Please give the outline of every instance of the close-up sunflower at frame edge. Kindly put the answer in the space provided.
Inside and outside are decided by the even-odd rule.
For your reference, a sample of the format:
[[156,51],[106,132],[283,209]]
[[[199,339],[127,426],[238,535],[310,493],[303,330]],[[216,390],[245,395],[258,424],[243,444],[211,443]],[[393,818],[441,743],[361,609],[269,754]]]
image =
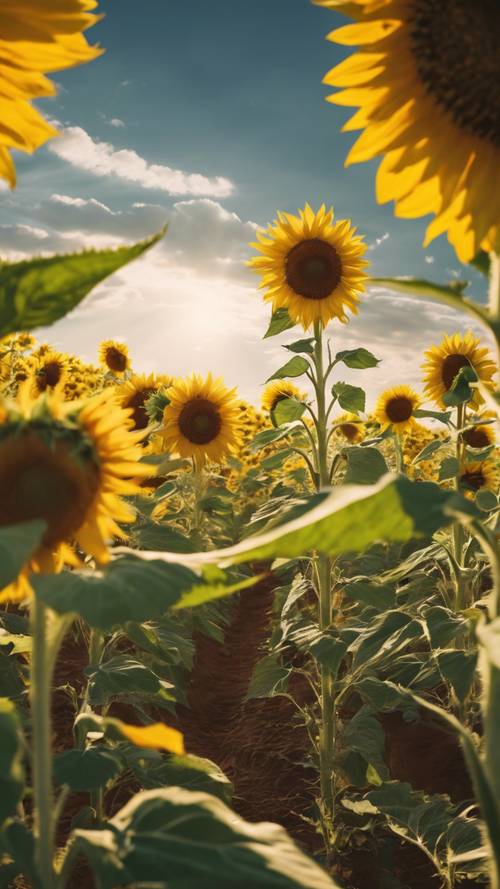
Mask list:
[[306,331],[314,322],[320,321],[325,327],[333,317],[347,323],[346,309],[357,314],[357,305],[367,277],[364,270],[368,264],[363,258],[367,246],[348,220],[334,221],[333,209],[327,210],[323,204],[316,214],[307,203],[298,216],[278,212],[278,218],[263,232],[257,232],[258,242],[252,244],[262,255],[253,257],[248,264],[262,276],[260,287],[265,291],[264,298],[272,303],[273,312],[280,308],[286,308],[292,321],[301,324]]
[[311,0],[316,4],[345,14],[356,21],[330,32],[328,39],[342,46],[359,46],[358,51],[344,59],[325,76],[324,83],[341,89],[327,100],[342,106],[359,106],[353,117],[344,125],[343,130],[363,130],[346,158],[346,165],[383,156],[375,181],[378,202],[395,201],[395,214],[402,218],[413,218],[432,213],[435,217],[427,228],[424,246],[445,231],[461,262],[470,262],[481,248],[500,253],[500,104],[499,100],[500,66],[499,40],[500,26],[500,4],[495,0]]
[[44,75],[94,60],[103,52],[99,47],[89,45],[82,32],[97,22],[100,17],[91,13],[97,6],[96,0],[48,0],[42,3],[37,0],[2,0],[0,7],[0,103],[2,125],[0,129],[0,176],[13,188],[16,183],[16,173],[10,150],[16,149],[30,154],[58,133],[30,103],[35,99],[55,95],[57,87]]
[[61,569],[63,564],[78,565],[78,559],[72,547],[72,542],[102,565],[109,560],[108,543],[116,536],[122,538],[127,536],[117,523],[133,521],[134,512],[120,497],[141,492],[135,480],[151,475],[151,467],[138,463],[142,453],[138,444],[143,434],[131,431],[130,414],[117,406],[109,392],[94,397],[85,402],[63,403],[58,392],[33,400],[25,387],[16,401],[0,403],[0,528],[41,518],[48,524],[41,544],[14,583],[0,591],[0,602],[25,600],[31,593],[29,573],[52,573]]
[[198,465],[202,465],[207,460],[215,463],[220,462],[237,448],[240,441],[240,411],[235,389],[229,390],[224,384],[221,378],[214,379],[210,373],[205,380],[196,373],[185,379],[176,380],[168,390],[169,404],[165,407],[163,419],[163,442],[166,449],[177,454],[183,458],[193,458]]
[[[489,388],[493,388],[492,378],[497,369],[488,349],[481,346],[480,340],[469,331],[463,335],[456,333],[450,336],[446,335],[440,344],[432,346],[424,353],[426,359],[422,367],[424,374],[424,391],[428,398],[441,407],[446,408],[443,397],[451,388],[454,380],[462,367],[470,366],[475,372],[479,380]],[[470,401],[477,406],[482,403],[483,399],[477,390]]]
[[474,494],[483,489],[497,491],[499,486],[500,474],[496,465],[492,460],[483,460],[466,463],[459,476],[459,484],[465,493]]
[[374,411],[374,416],[383,430],[390,428],[397,434],[405,433],[416,426],[414,415],[415,411],[419,409],[421,404],[421,397],[410,387],[403,384],[384,391],[378,398]]
[[265,388],[263,393],[261,402],[263,410],[271,413],[276,407],[279,402],[285,399],[293,399],[302,402],[306,399],[305,393],[292,383],[286,380],[276,380],[269,383]]

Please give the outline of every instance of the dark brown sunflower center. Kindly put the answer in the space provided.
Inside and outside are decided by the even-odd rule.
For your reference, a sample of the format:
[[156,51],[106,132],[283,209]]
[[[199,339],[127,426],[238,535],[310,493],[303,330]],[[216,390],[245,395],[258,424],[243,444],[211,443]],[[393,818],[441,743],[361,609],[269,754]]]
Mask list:
[[84,462],[72,457],[61,443],[51,450],[28,432],[16,445],[20,454],[8,473],[0,474],[0,526],[19,523],[42,518],[48,526],[42,542],[46,546],[52,546],[72,538],[81,526],[99,487],[99,469],[92,461]]
[[202,397],[193,399],[186,404],[182,410],[178,421],[181,432],[189,441],[195,444],[207,444],[214,440],[221,430],[222,422],[218,409],[213,403]]
[[413,409],[413,402],[405,396],[396,396],[388,401],[385,408],[387,416],[392,423],[404,422],[412,417]]
[[463,435],[463,438],[467,445],[474,448],[485,448],[491,443],[487,433],[484,429],[476,428],[467,430]]
[[112,345],[106,349],[105,358],[106,363],[109,369],[115,372],[122,372],[126,370],[127,364],[127,360],[126,356],[122,351]]
[[341,432],[348,441],[352,441],[356,439],[360,430],[356,424],[348,423],[343,423],[339,428]]
[[149,419],[145,408],[145,404],[151,395],[155,393],[155,388],[143,388],[132,395],[126,403],[125,407],[132,409],[132,418],[135,430],[145,429],[148,425]]
[[481,470],[466,472],[461,475],[460,480],[463,486],[467,487],[472,490],[477,491],[486,485],[486,480]]
[[451,115],[457,125],[472,135],[483,137],[500,148],[500,55],[499,48],[500,20],[500,3],[496,0],[411,0],[409,18],[413,55],[420,78],[429,94]]
[[342,266],[340,258],[334,247],[323,240],[314,238],[302,241],[293,247],[287,255],[285,263],[285,274],[287,283],[295,293],[308,299],[321,300],[331,295],[340,282],[342,274]]
[[442,364],[441,376],[443,384],[448,392],[451,388],[454,380],[461,368],[468,366],[472,366],[468,358],[462,354],[454,353],[456,354],[447,355]]

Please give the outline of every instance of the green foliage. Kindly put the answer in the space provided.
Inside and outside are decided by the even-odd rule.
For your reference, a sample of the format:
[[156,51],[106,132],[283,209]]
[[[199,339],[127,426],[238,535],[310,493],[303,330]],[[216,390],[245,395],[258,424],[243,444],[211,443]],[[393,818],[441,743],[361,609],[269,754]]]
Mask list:
[[21,740],[19,720],[12,702],[2,697],[0,701],[0,825],[8,816],[13,815],[23,795],[24,785],[24,775],[22,765]]
[[361,347],[353,350],[345,350],[337,353],[335,357],[336,362],[343,362],[347,367],[355,369],[366,369],[376,367],[381,362],[371,352],[364,348]]
[[307,360],[299,355],[296,355],[280,368],[271,375],[266,382],[276,379],[293,378],[303,375],[309,369],[309,364]]
[[124,760],[117,752],[113,751],[102,745],[97,745],[82,749],[68,750],[57,755],[54,760],[54,772],[55,780],[61,785],[65,784],[75,791],[92,791],[102,788],[116,777],[124,767]]
[[332,386],[332,394],[337,399],[339,404],[344,410],[355,413],[361,413],[365,411],[366,396],[364,390],[359,387],[353,386],[344,382],[338,382]]
[[41,520],[35,520],[21,524],[0,528],[0,590],[7,586],[16,579],[23,567],[27,563],[38,547],[47,525]]
[[272,413],[273,419],[277,426],[290,423],[300,419],[305,410],[305,404],[293,398],[285,398],[278,401]]
[[361,484],[366,485],[375,483],[384,475],[388,472],[388,468],[383,456],[377,448],[371,447],[356,447],[353,446],[344,448],[342,452],[347,461],[347,468],[344,480],[344,484]]
[[274,336],[295,326],[295,322],[291,321],[287,308],[278,308],[272,315],[268,329],[264,335],[264,339]]
[[29,330],[54,323],[76,307],[87,294],[100,282],[151,248],[164,236],[166,228],[157,234],[136,244],[115,249],[91,250],[78,253],[31,259],[12,263],[0,262],[0,336],[18,331]]

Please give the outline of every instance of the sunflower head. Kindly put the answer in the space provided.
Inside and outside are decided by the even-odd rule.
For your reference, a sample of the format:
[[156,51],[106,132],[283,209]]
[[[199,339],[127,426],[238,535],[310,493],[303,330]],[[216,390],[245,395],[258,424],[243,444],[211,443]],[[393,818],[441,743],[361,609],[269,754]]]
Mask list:
[[126,345],[120,342],[112,340],[104,340],[99,347],[99,359],[103,367],[104,367],[114,375],[119,377],[123,375],[126,371],[130,369],[131,364],[128,349]]
[[432,213],[435,217],[428,226],[425,244],[445,231],[461,262],[471,261],[481,247],[488,251],[500,246],[499,206],[497,197],[500,190],[500,106],[497,98],[500,79],[500,55],[497,48],[500,29],[500,4],[495,0],[394,0],[313,0],[316,4],[343,12],[356,20],[330,33],[329,39],[342,46],[359,46],[358,52],[340,61],[327,75],[324,82],[341,90],[328,97],[330,102],[358,109],[343,129],[363,131],[348,154],[347,163],[361,162],[382,156],[375,183],[379,202],[394,200],[398,217],[413,218]]
[[54,389],[63,384],[67,373],[68,365],[68,360],[67,356],[53,350],[46,352],[38,360],[34,370],[33,387],[35,396],[44,393],[45,391]]
[[[462,433],[462,439],[468,447],[476,449],[483,449],[494,445],[496,441],[495,427],[496,423],[486,423],[488,424],[477,423],[477,424],[466,428]],[[486,419],[487,415],[491,416],[489,413],[482,416]]]
[[414,428],[416,422],[414,416],[415,411],[419,409],[421,402],[421,397],[408,386],[404,385],[399,385],[383,392],[379,397],[374,410],[374,416],[383,429],[391,428],[398,433],[404,433]]
[[[275,408],[279,401],[286,399],[294,399],[298,401],[304,401],[307,395],[292,383],[286,380],[275,380],[268,384],[264,390],[262,397],[262,409],[268,412],[272,412]],[[247,410],[245,404],[242,410]]]
[[316,214],[307,204],[298,216],[281,213],[265,232],[257,234],[258,242],[252,245],[262,254],[252,258],[248,264],[262,276],[261,286],[265,291],[265,300],[271,300],[273,311],[286,307],[292,320],[307,329],[317,320],[325,326],[334,317],[347,322],[346,309],[356,313],[359,295],[363,291],[366,278],[364,270],[368,263],[362,258],[367,248],[348,220],[333,221],[333,209],[327,210],[323,204]]
[[355,414],[349,412],[335,419],[336,434],[347,440],[351,444],[355,444],[363,440],[366,436],[366,429],[364,423],[360,422],[359,417]]
[[[473,336],[470,331],[463,335],[457,333],[451,336],[445,336],[440,344],[432,347],[424,353],[426,360],[422,366],[424,373],[424,393],[442,408],[446,407],[442,397],[451,389],[458,372],[464,367],[471,367],[475,372],[479,380],[489,388],[493,387],[492,378],[496,371],[496,367],[487,348],[480,347],[480,339]],[[475,391],[471,402],[476,405],[481,404],[483,400],[479,392]]]
[[220,378],[215,380],[210,373],[205,379],[195,374],[184,380],[177,380],[168,390],[169,403],[164,410],[164,425],[163,438],[166,449],[177,453],[182,457],[194,458],[201,465],[206,459],[217,463],[236,449],[240,439],[240,417],[235,390],[227,389]]
[[475,494],[482,489],[497,491],[499,483],[499,474],[496,465],[492,460],[486,460],[474,462],[468,462],[463,468],[459,478],[460,487],[467,493]]
[[140,430],[146,429],[150,422],[146,408],[149,399],[158,392],[158,381],[154,374],[148,375],[134,375],[126,382],[116,387],[116,400],[122,407],[131,411],[134,430]]
[[[139,434],[129,431],[130,422],[128,413],[117,407],[112,398],[103,395],[82,404],[65,404],[56,393],[33,400],[25,389],[16,403],[3,403],[0,412],[0,527],[42,518],[47,526],[40,546],[26,570],[49,572],[59,569],[71,552],[69,546],[73,541],[85,552],[103,564],[108,558],[107,544],[116,535],[125,536],[116,522],[129,522],[134,518],[133,511],[121,500],[121,495],[137,493],[141,490],[133,480],[151,474],[151,468],[140,464]],[[28,586],[23,582],[0,593],[0,601],[24,595]]]

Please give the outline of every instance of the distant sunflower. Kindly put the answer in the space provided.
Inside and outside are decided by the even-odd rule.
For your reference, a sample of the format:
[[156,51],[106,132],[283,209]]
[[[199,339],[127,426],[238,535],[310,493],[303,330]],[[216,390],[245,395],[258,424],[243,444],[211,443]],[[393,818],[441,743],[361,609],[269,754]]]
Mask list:
[[466,429],[462,434],[462,439],[470,448],[483,449],[495,444],[496,440],[495,428],[496,424],[492,423],[484,424],[479,423]]
[[334,423],[336,433],[344,437],[349,443],[354,444],[363,440],[366,436],[366,431],[364,423],[361,422],[356,414],[351,413],[347,413],[335,419]]
[[46,352],[38,362],[34,370],[34,378],[33,383],[35,396],[44,392],[48,389],[54,389],[62,383],[66,375],[68,364],[68,360],[67,356],[53,350]]
[[407,385],[399,385],[384,392],[380,395],[374,410],[374,416],[384,430],[390,427],[397,433],[403,433],[413,429],[416,423],[414,413],[420,406],[422,398]]
[[2,0],[0,7],[0,98],[2,126],[0,132],[0,178],[6,179],[13,188],[16,182],[16,172],[10,153],[11,148],[31,153],[50,138],[57,135],[57,130],[49,124],[31,104],[32,99],[54,95],[56,91],[54,84],[45,76],[45,72],[59,71],[95,59],[103,50],[89,45],[81,32],[97,22],[99,17],[90,13],[98,5],[94,0]]
[[268,384],[265,389],[262,396],[262,410],[272,412],[280,401],[289,398],[299,401],[303,401],[306,397],[304,393],[292,383],[286,380],[275,380]]
[[99,347],[99,359],[102,365],[116,376],[120,376],[130,369],[131,365],[128,349],[126,345],[120,342],[112,340],[104,340]]
[[240,436],[238,401],[235,394],[236,389],[228,390],[220,379],[214,379],[210,373],[204,381],[199,375],[194,374],[185,380],[177,380],[168,391],[169,404],[165,407],[163,437],[165,446],[168,450],[176,452],[183,458],[193,457],[199,464],[207,460],[218,462],[235,450],[238,445]]
[[[487,348],[480,347],[480,340],[469,332],[464,335],[456,334],[445,337],[439,345],[433,346],[425,352],[426,360],[422,367],[424,372],[425,392],[428,397],[444,408],[443,396],[450,390],[455,379],[461,368],[468,366],[473,368],[479,380],[489,387],[493,387],[492,378],[496,370],[496,366]],[[471,402],[478,406],[483,400],[479,392],[475,392]]]
[[292,320],[307,329],[317,320],[325,326],[334,316],[344,323],[348,320],[346,310],[356,313],[360,293],[364,291],[366,261],[362,259],[367,248],[348,220],[333,221],[333,209],[327,211],[324,205],[315,214],[308,204],[297,216],[281,213],[265,233],[257,232],[258,242],[251,245],[261,252],[261,256],[253,257],[248,264],[262,276],[261,287],[266,291],[264,298],[272,302],[273,312],[280,308],[286,308]]
[[141,451],[137,446],[142,434],[129,431],[129,414],[118,407],[108,395],[98,396],[82,404],[64,404],[57,393],[32,400],[25,389],[18,401],[0,404],[0,528],[41,518],[48,524],[41,544],[16,582],[0,592],[0,601],[20,601],[30,594],[29,572],[51,573],[60,569],[63,563],[75,564],[76,559],[70,545],[73,541],[101,564],[109,560],[108,544],[114,536],[126,536],[116,522],[131,522],[134,517],[133,511],[120,497],[137,493],[141,490],[133,479],[151,475],[151,468],[139,463]]
[[425,245],[445,231],[460,260],[468,263],[481,248],[500,251],[500,104],[498,98],[500,59],[497,40],[500,32],[500,5],[497,0],[349,0],[313,0],[316,4],[343,12],[357,21],[333,31],[327,38],[343,46],[359,45],[359,50],[339,63],[325,77],[326,84],[342,88],[328,100],[339,105],[360,106],[343,130],[363,130],[347,157],[346,164],[361,162],[383,155],[376,179],[377,198],[381,203],[394,199],[396,216],[413,218],[432,213],[435,217],[427,228]]
[[157,392],[158,388],[158,380],[154,374],[148,375],[134,375],[126,382],[116,387],[116,400],[122,407],[131,411],[133,423],[133,428],[137,430],[144,429],[148,426],[150,421],[146,409],[146,404],[149,398]]
[[499,482],[499,474],[497,468],[493,462],[488,460],[467,463],[459,477],[460,486],[467,491],[475,493],[482,489],[497,490]]

